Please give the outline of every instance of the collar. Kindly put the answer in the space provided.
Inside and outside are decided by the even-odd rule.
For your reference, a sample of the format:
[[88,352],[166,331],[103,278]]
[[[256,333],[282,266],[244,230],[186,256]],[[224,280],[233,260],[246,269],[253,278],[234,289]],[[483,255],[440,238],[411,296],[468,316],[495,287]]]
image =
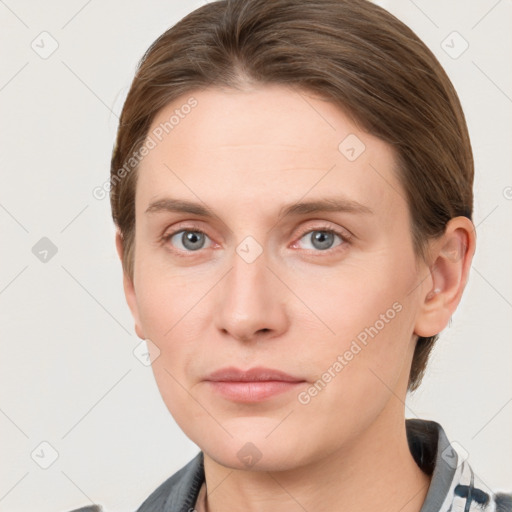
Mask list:
[[[483,511],[512,511],[512,494],[493,494],[482,491],[483,486],[462,456],[458,453],[448,440],[442,427],[436,422],[417,419],[406,419],[407,437],[412,456],[420,468],[432,477],[425,501],[420,512],[448,512],[458,510],[466,512]],[[193,510],[202,484],[205,480],[203,452],[199,452],[192,460],[158,487],[141,505],[137,512],[188,512]]]

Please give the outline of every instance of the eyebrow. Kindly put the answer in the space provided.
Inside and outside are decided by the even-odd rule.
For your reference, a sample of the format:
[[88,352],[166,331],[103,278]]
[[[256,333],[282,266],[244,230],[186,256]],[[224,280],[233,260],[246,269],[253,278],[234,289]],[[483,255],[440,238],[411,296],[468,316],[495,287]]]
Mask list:
[[[350,213],[373,214],[373,210],[362,204],[347,198],[337,197],[332,197],[284,205],[279,211],[279,218],[289,215],[305,215],[313,213],[330,212],[345,212]],[[146,210],[146,213],[156,213],[163,212],[186,213],[202,217],[209,218],[217,217],[213,210],[204,204],[196,203],[182,199],[163,198],[151,203]]]
[[[304,215],[313,213],[330,212],[342,212],[364,214],[373,214],[374,212],[368,207],[358,202],[342,197],[332,197],[295,203],[283,206],[279,211],[279,218],[289,215]],[[208,206],[186,200],[170,198],[165,198],[152,202],[144,212],[149,214],[163,212],[186,213],[208,218],[219,217]]]
[[373,214],[374,212],[368,207],[358,202],[346,198],[336,197],[328,198],[295,203],[290,205],[286,205],[281,208],[279,212],[279,216],[294,215],[302,215],[320,212],[343,212],[365,214]]

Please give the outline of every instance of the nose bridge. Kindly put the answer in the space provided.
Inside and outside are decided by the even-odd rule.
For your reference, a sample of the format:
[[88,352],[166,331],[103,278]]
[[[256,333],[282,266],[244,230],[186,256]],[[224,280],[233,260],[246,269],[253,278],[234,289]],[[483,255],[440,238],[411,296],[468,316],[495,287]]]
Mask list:
[[240,339],[250,339],[261,332],[278,331],[283,328],[286,318],[283,304],[279,298],[281,294],[278,281],[268,268],[269,262],[268,254],[260,244],[252,237],[247,237],[238,244],[233,254],[231,261],[231,269],[223,281],[220,300],[218,304],[216,324],[218,328],[229,333],[233,336]]

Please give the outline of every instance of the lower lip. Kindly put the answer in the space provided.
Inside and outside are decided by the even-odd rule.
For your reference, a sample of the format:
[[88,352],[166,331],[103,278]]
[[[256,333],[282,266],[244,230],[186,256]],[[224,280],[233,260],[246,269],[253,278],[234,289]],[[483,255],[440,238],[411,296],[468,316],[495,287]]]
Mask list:
[[267,381],[236,382],[231,381],[206,381],[212,386],[214,390],[230,400],[240,402],[260,402],[279,394],[289,391],[294,390],[299,386],[304,384],[304,382]]

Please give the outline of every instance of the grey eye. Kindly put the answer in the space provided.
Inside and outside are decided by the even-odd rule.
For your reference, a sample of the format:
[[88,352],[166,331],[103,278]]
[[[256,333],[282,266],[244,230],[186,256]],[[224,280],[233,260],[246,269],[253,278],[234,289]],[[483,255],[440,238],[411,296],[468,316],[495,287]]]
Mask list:
[[307,249],[327,250],[332,248],[335,237],[336,237],[342,241],[341,237],[333,232],[324,230],[315,230],[307,233],[300,239],[310,241],[311,247],[304,247]]
[[[190,251],[196,251],[203,248],[207,236],[203,233],[199,231],[183,230],[174,234],[171,238],[171,243],[181,250]],[[182,247],[179,246],[180,243]]]

